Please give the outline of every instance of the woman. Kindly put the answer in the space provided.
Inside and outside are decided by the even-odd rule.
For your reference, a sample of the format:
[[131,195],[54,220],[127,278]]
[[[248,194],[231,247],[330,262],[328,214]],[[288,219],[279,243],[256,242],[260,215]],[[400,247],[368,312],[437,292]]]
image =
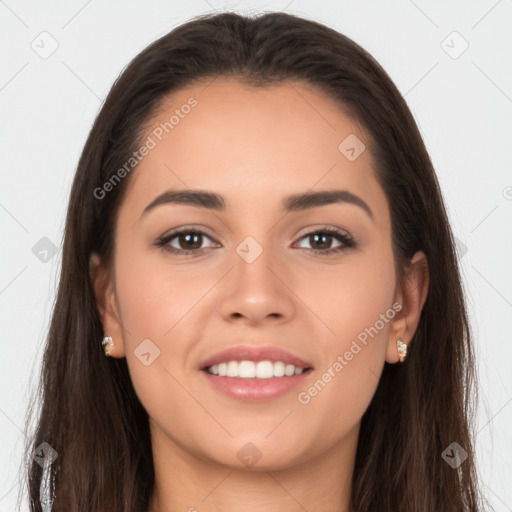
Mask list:
[[59,290],[45,354],[41,387],[42,409],[34,437],[27,446],[31,508],[39,511],[41,486],[48,483],[54,511],[162,512],[180,510],[320,510],[397,512],[481,510],[470,434],[474,373],[472,349],[452,236],[435,173],[413,117],[393,83],[373,58],[348,38],[320,24],[283,13],[270,13],[254,18],[226,13],[199,17],[173,30],[139,54],[116,81],[92,128],[77,169],[68,210]]

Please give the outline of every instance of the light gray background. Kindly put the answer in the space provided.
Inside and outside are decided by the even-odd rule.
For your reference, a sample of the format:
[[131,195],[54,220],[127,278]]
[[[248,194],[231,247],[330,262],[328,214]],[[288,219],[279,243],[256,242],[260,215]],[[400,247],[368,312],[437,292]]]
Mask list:
[[[512,208],[512,59],[512,0],[446,1],[411,0],[340,2],[322,0],[224,3],[220,0],[195,0],[186,4],[170,0],[137,2],[85,0],[47,2],[0,0],[0,36],[3,58],[0,70],[1,154],[0,220],[2,228],[0,291],[2,346],[0,381],[0,512],[14,511],[19,483],[18,469],[23,437],[25,410],[40,367],[42,351],[58,279],[64,218],[70,185],[79,156],[94,119],[112,83],[131,59],[152,41],[193,16],[215,10],[249,11],[282,10],[323,22],[354,39],[373,54],[391,76],[406,99],[418,123],[439,176],[459,248],[479,362],[481,403],[478,416],[476,447],[484,490],[496,511],[512,511],[512,443],[510,434],[512,422],[511,340],[512,316],[511,228]],[[47,241],[39,242],[45,236],[58,248],[53,258]],[[48,56],[53,44],[59,44],[55,52]]]

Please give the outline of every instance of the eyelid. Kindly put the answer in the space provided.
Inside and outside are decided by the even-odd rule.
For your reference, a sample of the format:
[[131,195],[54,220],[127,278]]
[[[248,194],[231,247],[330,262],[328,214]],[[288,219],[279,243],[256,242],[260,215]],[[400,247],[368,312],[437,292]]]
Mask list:
[[213,240],[219,239],[223,238],[218,235],[213,233],[208,227],[198,224],[194,224],[190,225],[186,225],[174,228],[166,232],[157,239],[162,240],[179,234],[193,232],[202,234],[207,236]]
[[353,239],[349,232],[341,228],[336,227],[326,224],[319,224],[310,226],[303,231],[299,232],[296,236],[300,238],[312,234],[319,232],[323,232],[326,231],[335,233],[346,236],[348,238]]

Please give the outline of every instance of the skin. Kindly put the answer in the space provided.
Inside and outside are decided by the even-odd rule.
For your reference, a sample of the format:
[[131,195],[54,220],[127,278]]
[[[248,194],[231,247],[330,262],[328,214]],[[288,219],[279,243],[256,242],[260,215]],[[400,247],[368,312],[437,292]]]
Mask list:
[[[409,343],[416,329],[429,282],[424,253],[416,253],[407,272],[403,289],[398,286],[393,257],[388,200],[376,177],[369,149],[351,162],[337,148],[349,133],[369,142],[363,129],[348,118],[334,102],[301,83],[257,89],[226,79],[184,89],[167,98],[157,117],[149,123],[148,134],[193,95],[199,104],[152,149],[129,178],[129,186],[117,219],[113,265],[109,270],[97,255],[92,256],[92,276],[105,334],[114,337],[113,357],[126,357],[135,390],[150,417],[156,484],[148,512],[241,510],[292,511],[347,510],[360,421],[374,394],[385,362],[398,363],[397,338]],[[312,363],[314,369],[301,388],[269,401],[250,403],[226,397],[207,384],[199,369],[200,363],[220,350],[240,344],[279,346]],[[373,325],[396,302],[403,307],[331,380],[307,405],[298,402],[298,392],[306,390],[346,351],[361,332]],[[346,190],[362,198],[373,211],[373,220],[362,207],[349,203],[337,203],[285,214],[279,207],[283,196],[335,188]],[[187,205],[161,204],[142,216],[144,210],[160,193],[172,189],[202,189],[222,194],[228,206],[224,212]],[[154,243],[177,226],[199,226],[208,234],[195,244],[174,238],[173,248],[202,247],[196,255],[168,254]],[[317,251],[342,245],[336,238],[317,242],[306,234],[327,227],[336,228],[356,238],[357,246],[323,256]],[[247,263],[235,249],[249,235],[264,249],[255,262]],[[160,349],[160,355],[147,367],[133,353],[147,337]],[[249,441],[261,452],[261,459],[249,468],[236,455]]]

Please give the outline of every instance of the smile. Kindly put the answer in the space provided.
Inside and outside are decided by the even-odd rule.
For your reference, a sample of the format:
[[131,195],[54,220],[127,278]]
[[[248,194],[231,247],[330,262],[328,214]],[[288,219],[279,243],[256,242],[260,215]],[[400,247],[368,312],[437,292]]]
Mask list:
[[308,368],[299,367],[291,364],[286,364],[282,361],[264,361],[256,362],[247,360],[237,361],[233,361],[224,362],[207,367],[206,370],[210,374],[219,376],[236,377],[244,379],[270,379],[276,377],[289,377],[301,374]]

